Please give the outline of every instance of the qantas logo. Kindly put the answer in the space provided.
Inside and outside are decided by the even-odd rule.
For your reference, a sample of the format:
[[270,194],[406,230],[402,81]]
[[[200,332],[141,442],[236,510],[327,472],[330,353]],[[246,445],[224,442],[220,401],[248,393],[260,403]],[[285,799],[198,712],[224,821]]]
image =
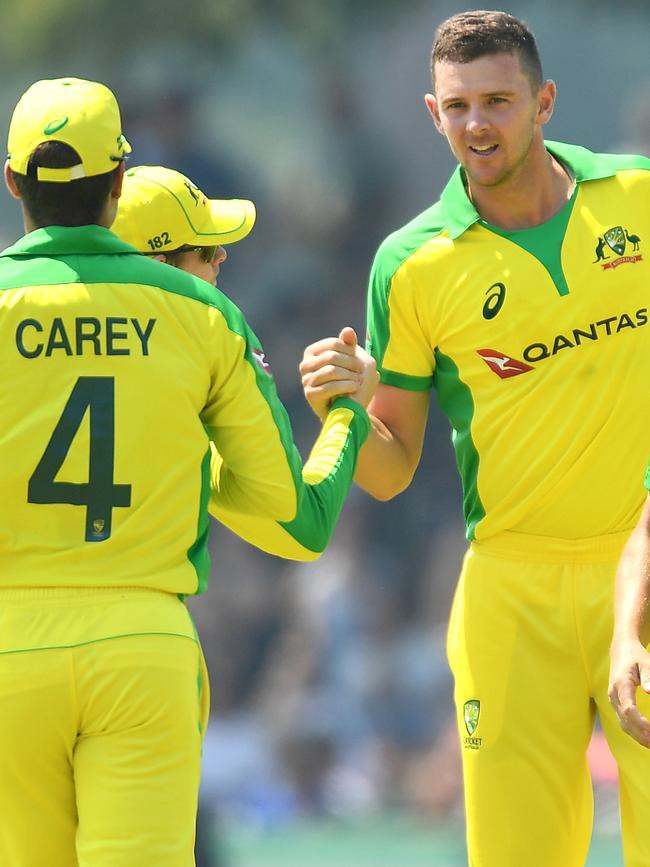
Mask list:
[[624,313],[603,318],[580,328],[574,328],[569,332],[555,335],[552,340],[535,342],[528,345],[523,351],[523,356],[526,361],[534,363],[554,356],[564,349],[581,347],[584,343],[597,341],[605,337],[616,335],[625,330],[646,326],[648,322],[648,308],[638,308],[634,313]]
[[523,362],[497,351],[488,349],[477,350],[479,355],[485,362],[491,370],[501,378],[505,379],[525,373],[534,369],[533,367]]
[[492,349],[482,349],[476,351],[494,373],[503,379],[509,378],[535,369],[531,365],[555,356],[564,349],[579,348],[586,343],[599,341],[603,338],[614,336],[625,330],[647,326],[650,319],[648,308],[642,307],[630,314],[624,313],[603,318],[580,328],[576,327],[565,333],[558,334],[549,340],[533,342],[524,348],[522,354],[525,361],[521,361],[503,353]]

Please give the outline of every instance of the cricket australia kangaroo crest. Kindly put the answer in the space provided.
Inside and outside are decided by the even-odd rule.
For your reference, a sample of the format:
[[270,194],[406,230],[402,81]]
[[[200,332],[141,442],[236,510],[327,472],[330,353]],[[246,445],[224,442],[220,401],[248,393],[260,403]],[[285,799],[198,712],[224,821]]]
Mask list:
[[[642,261],[642,255],[639,251],[641,242],[639,235],[631,233],[623,226],[619,225],[610,228],[598,237],[595,249],[595,259],[593,264],[600,263],[604,270],[614,269],[623,264],[633,264]],[[624,256],[628,242],[632,246],[629,254]],[[616,257],[612,259],[608,254],[608,250],[616,254]]]

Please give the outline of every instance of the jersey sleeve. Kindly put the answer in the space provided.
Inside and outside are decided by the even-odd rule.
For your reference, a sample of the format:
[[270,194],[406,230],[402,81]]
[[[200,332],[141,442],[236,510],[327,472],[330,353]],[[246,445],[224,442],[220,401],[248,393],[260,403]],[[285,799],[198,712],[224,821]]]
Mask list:
[[208,397],[201,418],[209,438],[223,458],[223,465],[216,474],[212,466],[211,486],[222,507],[230,511],[266,516],[278,520],[292,520],[296,515],[301,479],[302,460],[294,443],[289,418],[279,398],[259,341],[236,306],[220,293],[219,305],[210,310],[209,334],[206,339],[212,359],[212,371]]
[[[220,484],[214,485],[208,510],[215,518],[246,541],[266,552],[288,559],[307,561],[317,559],[329,542],[353,479],[359,451],[368,436],[370,426],[367,414],[359,404],[347,398],[337,398],[328,414],[320,434],[302,471],[299,487],[297,512],[294,520],[282,522],[265,517],[233,512],[223,507],[220,495]],[[225,466],[224,458],[214,450],[212,461],[213,477],[219,477]]]
[[425,391],[431,389],[435,365],[433,349],[427,336],[423,331],[417,305],[418,297],[416,282],[407,261],[401,261],[393,241],[389,238],[380,248],[375,258],[370,277],[367,301],[367,350],[375,358],[382,383],[414,391]]

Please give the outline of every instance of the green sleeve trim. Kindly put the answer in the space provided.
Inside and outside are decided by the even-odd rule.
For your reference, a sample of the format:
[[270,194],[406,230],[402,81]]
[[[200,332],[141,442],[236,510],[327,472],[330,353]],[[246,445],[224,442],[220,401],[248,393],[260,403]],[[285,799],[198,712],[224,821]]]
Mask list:
[[380,381],[384,384],[412,391],[427,391],[431,389],[434,381],[434,377],[422,377],[402,374],[387,370],[380,369]]
[[[353,411],[344,444],[328,476],[315,484],[303,484],[301,491],[296,518],[289,522],[281,522],[281,525],[294,540],[310,551],[320,553],[327,547],[337,523],[342,508],[352,483],[359,452],[369,433],[370,425],[367,414],[362,415],[355,410],[362,409],[358,403],[342,398],[338,407]],[[308,472],[309,459],[304,470]]]

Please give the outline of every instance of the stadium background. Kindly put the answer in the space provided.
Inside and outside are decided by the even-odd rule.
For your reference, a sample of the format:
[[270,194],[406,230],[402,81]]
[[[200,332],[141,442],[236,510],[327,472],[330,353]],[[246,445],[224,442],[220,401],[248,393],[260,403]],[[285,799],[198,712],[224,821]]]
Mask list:
[[[124,130],[134,149],[131,164],[164,164],[180,169],[211,196],[252,198],[258,205],[258,224],[249,239],[231,249],[219,286],[241,305],[264,345],[304,455],[318,426],[302,399],[296,367],[304,346],[350,322],[363,333],[366,276],[375,247],[384,236],[435,199],[454,164],[445,142],[434,131],[423,104],[433,29],[441,19],[469,6],[455,2],[404,0],[212,0],[23,0],[9,8],[5,0],[0,38],[0,108],[6,124],[17,96],[36,78],[70,75],[99,79],[113,88],[123,108]],[[191,603],[211,670],[214,709],[206,742],[199,831],[198,867],[381,867],[458,867],[465,863],[458,752],[451,724],[451,684],[444,656],[444,631],[455,579],[464,547],[460,497],[446,423],[434,405],[421,467],[409,491],[386,505],[353,490],[330,550],[316,565],[290,564],[265,556],[214,525],[212,537],[213,575],[209,592]],[[547,135],[602,150],[650,152],[649,2],[640,0],[615,5],[602,0],[513,0],[506,9],[528,20],[538,39],[546,74],[559,84],[559,102]],[[615,771],[598,732],[591,746],[598,812],[589,867],[620,865]],[[0,240],[5,246],[21,233],[18,209],[6,193],[0,213]]]

